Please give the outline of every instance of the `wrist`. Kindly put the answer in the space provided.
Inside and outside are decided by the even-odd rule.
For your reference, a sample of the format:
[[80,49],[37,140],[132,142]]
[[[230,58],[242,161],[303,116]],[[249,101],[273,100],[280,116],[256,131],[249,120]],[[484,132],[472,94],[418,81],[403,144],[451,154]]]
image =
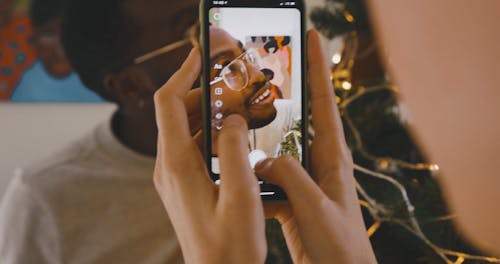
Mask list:
[[[264,247],[259,247],[259,249],[252,249],[248,247],[243,248],[239,249],[230,247],[219,248],[215,248],[209,245],[207,245],[200,250],[197,250],[197,253],[189,252],[183,252],[185,263],[190,264],[196,264],[200,263],[209,264],[232,263],[245,264],[255,264],[264,263],[266,258],[267,250],[267,245],[264,245]],[[233,242],[227,244],[234,246]]]

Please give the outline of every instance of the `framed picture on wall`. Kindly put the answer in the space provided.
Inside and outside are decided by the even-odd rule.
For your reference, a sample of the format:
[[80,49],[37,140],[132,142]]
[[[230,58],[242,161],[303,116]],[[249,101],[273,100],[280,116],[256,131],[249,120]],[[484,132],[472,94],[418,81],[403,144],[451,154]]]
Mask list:
[[78,76],[73,70],[64,53],[60,39],[60,33],[61,19],[64,1],[9,0],[0,1],[0,102],[100,102],[104,101],[97,94],[83,85]]

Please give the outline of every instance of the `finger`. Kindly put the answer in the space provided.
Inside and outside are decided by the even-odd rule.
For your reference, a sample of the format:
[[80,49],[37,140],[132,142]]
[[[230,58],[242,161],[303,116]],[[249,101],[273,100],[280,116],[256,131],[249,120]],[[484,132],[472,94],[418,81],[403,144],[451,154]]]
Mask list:
[[343,128],[337,106],[335,102],[335,97],[333,87],[330,78],[330,73],[322,52],[323,50],[318,32],[315,30],[310,30],[308,36],[308,72],[310,92],[312,116],[315,133],[315,137],[326,138],[334,145],[338,145],[340,140],[344,140]]
[[190,132],[194,140],[198,146],[201,152],[203,152],[203,148],[202,127],[202,101],[201,88],[196,88],[189,91],[184,98],[184,102],[186,106],[186,110],[188,115],[188,121],[190,129]]
[[199,132],[202,131],[202,118],[201,114],[198,116],[189,116],[189,121],[188,119],[190,130],[190,132],[193,137]]
[[260,188],[258,184],[257,179],[253,173],[248,158],[249,151],[248,148],[248,130],[246,122],[240,115],[231,115],[224,120],[222,129],[218,137],[218,153],[220,165],[220,171],[221,183],[220,187],[221,195],[221,200],[247,199],[251,200],[258,199],[260,202]]
[[159,136],[163,138],[166,147],[168,151],[175,151],[184,148],[191,140],[186,109],[184,102],[185,95],[189,91],[200,72],[201,62],[200,54],[198,49],[194,47],[178,71],[174,73],[170,79],[155,94],[155,100],[156,120],[159,131]]
[[281,187],[287,195],[290,206],[291,206],[295,216],[302,215],[314,215],[317,210],[316,206],[320,205],[326,197],[321,190],[310,177],[299,162],[289,155],[283,155],[276,159],[270,158],[260,162],[255,167],[255,172],[258,177],[266,181]]
[[193,136],[197,131],[201,130],[202,122],[202,101],[201,88],[196,88],[189,91],[185,96],[184,101],[189,120],[189,126]]
[[309,76],[311,95],[311,105],[313,124],[315,131],[315,138],[311,149],[312,175],[320,187],[330,199],[341,202],[346,198],[345,194],[350,192],[353,187],[352,176],[352,158],[349,149],[346,144],[340,115],[334,97],[334,92],[330,77],[329,70],[323,57],[321,44],[318,32],[312,29],[308,35],[308,48]]
[[273,218],[278,220],[281,224],[285,222],[292,217],[291,209],[289,203],[286,201],[264,201],[263,204],[264,210],[264,214],[266,219],[271,219]]
[[[167,188],[170,196],[174,193],[180,196],[187,196],[191,193],[197,193],[191,197],[197,200],[200,196],[202,201],[208,195],[213,194],[214,188],[213,184],[207,176],[205,164],[198,148],[191,136],[188,123],[188,119],[184,99],[186,94],[190,89],[199,74],[201,64],[199,50],[194,48],[180,68],[155,94],[155,103],[156,119],[159,131],[158,140],[157,168],[159,172],[155,174],[155,182],[162,188]],[[187,200],[192,198],[186,197]]]
[[201,154],[204,150],[203,134],[202,130],[198,130],[193,137],[193,139],[198,148]]

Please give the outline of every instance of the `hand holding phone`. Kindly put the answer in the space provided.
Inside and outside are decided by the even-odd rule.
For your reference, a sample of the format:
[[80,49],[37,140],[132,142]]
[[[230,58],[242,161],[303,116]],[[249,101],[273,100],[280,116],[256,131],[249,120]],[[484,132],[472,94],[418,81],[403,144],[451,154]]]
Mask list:
[[199,148],[191,135],[185,98],[199,74],[201,62],[199,50],[195,47],[181,67],[162,88],[155,93],[155,107],[159,132],[158,139],[158,152],[154,175],[154,183],[171,220],[180,243],[186,263],[240,263],[244,260],[249,263],[263,263],[266,255],[265,227],[262,202],[259,196],[259,187],[256,178],[247,161],[248,143],[246,122],[240,117],[235,115],[225,119],[219,135],[221,139],[218,144],[221,161],[221,177],[223,183],[218,187],[211,181]]
[[[185,103],[186,95],[199,73],[201,63],[198,50],[194,49],[179,71],[155,94],[155,107],[159,131],[157,159],[154,176],[155,186],[171,219],[187,263],[241,263],[263,263],[266,255],[263,206],[259,195],[260,189],[256,178],[247,160],[248,142],[246,120],[236,115],[231,115],[223,121],[218,143],[221,165],[221,183],[218,188],[210,179],[204,160],[189,129],[188,114],[189,107]],[[354,185],[349,151],[344,140],[342,127],[333,96],[327,68],[322,57],[317,31],[309,36],[310,81],[312,88],[312,110],[316,133],[312,148],[312,180],[297,160],[287,154],[276,160],[267,160],[257,166],[257,174],[263,178],[282,187],[288,194],[290,206],[280,201],[266,203],[267,214],[280,220],[293,259],[297,262],[308,260],[315,263],[376,263],[363,223]]]
[[364,225],[354,183],[352,156],[346,143],[341,121],[337,106],[335,102],[332,84],[329,77],[329,70],[323,57],[318,32],[310,31],[308,35],[308,53],[311,108],[315,134],[311,149],[311,177],[300,165],[297,161],[286,156],[275,159],[268,159],[256,165],[255,173],[260,177],[279,186],[287,193],[288,203],[278,202],[268,202],[264,204],[266,211],[266,217],[275,218],[281,223],[283,232],[294,263],[302,262],[311,263],[377,263]]

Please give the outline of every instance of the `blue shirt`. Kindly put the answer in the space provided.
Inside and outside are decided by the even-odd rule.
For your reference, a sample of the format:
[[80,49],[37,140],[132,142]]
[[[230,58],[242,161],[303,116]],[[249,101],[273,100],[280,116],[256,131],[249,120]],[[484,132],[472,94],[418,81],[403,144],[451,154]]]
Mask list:
[[62,79],[56,79],[48,74],[40,60],[37,60],[23,75],[18,85],[12,94],[10,100],[13,102],[103,102],[103,99],[94,92],[83,85],[78,77],[74,72]]

